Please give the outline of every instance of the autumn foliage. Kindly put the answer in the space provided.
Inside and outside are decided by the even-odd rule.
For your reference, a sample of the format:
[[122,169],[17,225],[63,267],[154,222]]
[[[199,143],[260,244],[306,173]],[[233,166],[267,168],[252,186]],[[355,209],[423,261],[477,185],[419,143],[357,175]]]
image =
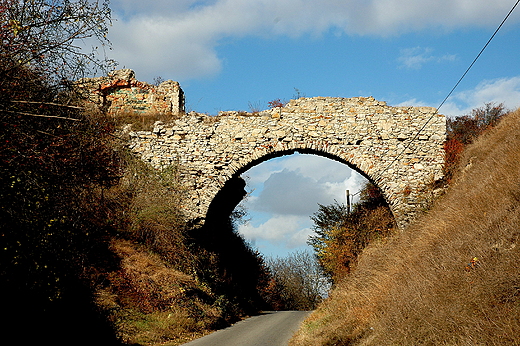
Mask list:
[[280,99],[276,99],[274,100],[270,101],[269,100],[268,105],[270,109],[276,108],[279,108],[284,107],[284,106],[286,102],[285,102]]
[[470,114],[447,119],[447,138],[444,144],[445,156],[445,163],[444,172],[445,178],[449,183],[453,177],[453,174],[460,160],[461,155],[467,145],[471,144],[474,140],[488,129],[496,126],[502,117],[507,111],[502,104],[487,103],[483,107],[474,109]]
[[314,248],[320,264],[327,275],[336,283],[350,272],[362,250],[373,240],[385,237],[392,233],[396,229],[396,224],[392,214],[380,190],[373,184],[367,183],[360,193],[360,202],[355,204],[352,211],[348,214],[346,206],[338,203],[326,206],[319,204],[319,209],[311,218],[314,223],[314,230],[316,235],[310,237],[309,244]]

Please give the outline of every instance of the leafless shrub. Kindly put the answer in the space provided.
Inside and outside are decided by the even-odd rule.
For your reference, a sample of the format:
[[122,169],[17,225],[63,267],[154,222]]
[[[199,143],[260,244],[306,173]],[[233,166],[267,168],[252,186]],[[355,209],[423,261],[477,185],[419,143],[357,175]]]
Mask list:
[[296,251],[285,257],[278,257],[269,259],[267,264],[274,279],[278,286],[278,291],[283,304],[286,310],[313,310],[326,296],[330,285],[328,279],[324,274],[315,256],[309,252],[301,251]]

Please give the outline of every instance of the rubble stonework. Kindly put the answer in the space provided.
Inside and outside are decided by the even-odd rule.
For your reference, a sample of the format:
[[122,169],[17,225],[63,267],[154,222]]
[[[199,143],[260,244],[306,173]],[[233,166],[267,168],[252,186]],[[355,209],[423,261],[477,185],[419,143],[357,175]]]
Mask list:
[[261,162],[274,157],[299,152],[321,155],[344,163],[360,172],[380,187],[399,225],[404,227],[430,200],[429,184],[442,178],[444,159],[443,143],[445,139],[446,125],[445,117],[431,107],[392,107],[371,97],[341,98],[317,97],[292,100],[286,106],[256,113],[222,112],[217,116],[209,116],[192,112],[167,124],[157,122],[152,131],[130,132],[130,148],[157,169],[161,169],[178,162],[182,180],[190,196],[184,206],[187,215],[194,219],[204,219],[211,201],[228,180]]
[[184,94],[178,82],[167,80],[156,86],[136,80],[134,70],[126,69],[111,72],[108,77],[86,78],[82,79],[76,83],[76,85],[88,101],[97,105],[105,110],[108,114],[112,114],[125,112],[147,114],[167,113],[176,114],[183,113],[185,109],[184,104]]

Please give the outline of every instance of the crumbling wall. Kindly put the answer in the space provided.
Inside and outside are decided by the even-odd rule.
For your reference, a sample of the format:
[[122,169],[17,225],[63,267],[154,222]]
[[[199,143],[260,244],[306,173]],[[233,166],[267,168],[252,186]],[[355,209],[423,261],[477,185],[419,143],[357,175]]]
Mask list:
[[187,201],[183,204],[186,214],[195,219],[204,219],[214,198],[227,182],[254,165],[274,157],[298,152],[320,155],[348,164],[380,187],[399,225],[403,227],[428,205],[431,198],[431,192],[427,185],[443,177],[446,118],[431,107],[392,107],[371,97],[342,98],[317,97],[292,100],[286,105],[254,114],[235,112],[222,112],[219,116],[213,117],[192,112],[169,123],[156,122],[152,131],[130,132],[130,148],[159,170],[173,164],[179,164],[182,181],[187,190]]
[[109,114],[113,114],[129,112],[145,114],[169,113],[174,114],[184,113],[185,109],[184,93],[178,82],[170,80],[163,82],[157,86],[136,80],[134,70],[128,69],[114,71],[105,77],[89,78],[80,79],[76,84],[83,97],[91,103],[95,104],[103,109]]

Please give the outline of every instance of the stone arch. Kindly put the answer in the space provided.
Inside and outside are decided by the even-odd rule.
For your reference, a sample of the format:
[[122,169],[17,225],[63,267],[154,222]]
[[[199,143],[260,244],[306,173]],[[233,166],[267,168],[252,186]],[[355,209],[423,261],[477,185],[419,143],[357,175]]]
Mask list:
[[277,156],[296,151],[315,153],[345,163],[360,172],[380,187],[399,225],[404,227],[426,203],[425,185],[441,178],[444,159],[443,143],[445,138],[445,117],[436,113],[436,109],[428,107],[391,107],[373,98],[318,98],[293,99],[285,106],[254,114],[242,112],[225,112],[213,117],[192,112],[168,125],[157,123],[152,132],[131,132],[130,147],[157,168],[162,168],[178,161],[181,167],[181,177],[189,193],[185,206],[186,213],[190,218],[203,221],[213,199],[228,181],[247,168],[270,157]]

